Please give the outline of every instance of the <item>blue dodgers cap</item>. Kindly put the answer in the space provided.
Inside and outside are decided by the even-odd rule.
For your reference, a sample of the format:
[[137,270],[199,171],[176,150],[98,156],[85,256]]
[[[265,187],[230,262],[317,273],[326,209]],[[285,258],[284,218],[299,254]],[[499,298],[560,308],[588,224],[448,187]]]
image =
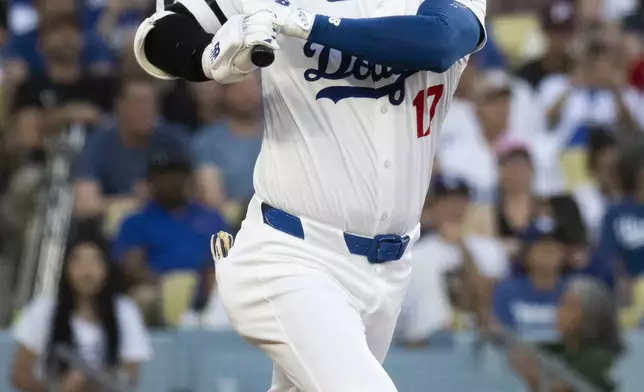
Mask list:
[[549,217],[539,217],[528,226],[523,232],[520,237],[521,241],[526,244],[529,244],[548,239],[560,242],[566,242],[566,233],[556,222],[556,221]]

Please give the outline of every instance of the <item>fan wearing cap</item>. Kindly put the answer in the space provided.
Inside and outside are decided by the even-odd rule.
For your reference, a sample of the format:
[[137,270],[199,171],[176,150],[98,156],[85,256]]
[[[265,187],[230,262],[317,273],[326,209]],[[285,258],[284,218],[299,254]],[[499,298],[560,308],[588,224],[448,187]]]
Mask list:
[[133,287],[134,296],[142,306],[149,320],[158,320],[159,285],[168,274],[180,272],[191,272],[201,277],[202,290],[195,295],[195,306],[200,310],[214,284],[214,273],[210,260],[209,239],[211,234],[228,228],[220,214],[190,199],[187,192],[191,174],[191,163],[185,152],[176,146],[165,146],[153,151],[149,157],[147,180],[150,190],[151,200],[137,212],[125,218],[120,230],[117,234],[114,246],[115,257],[122,262],[124,271]]
[[[493,297],[493,312],[498,325],[515,333],[519,339],[532,343],[548,345],[560,341],[556,326],[556,308],[565,287],[562,273],[566,254],[564,242],[566,234],[551,219],[544,217],[536,220],[522,235],[523,250],[519,262],[525,271],[525,276],[508,278],[497,285]],[[537,369],[530,358],[519,352],[511,352],[509,358],[512,365],[533,390],[538,390],[538,378]]]
[[566,234],[551,218],[543,217],[538,219],[526,229],[521,238],[523,249],[518,261],[525,275],[517,277],[511,277],[501,282],[497,287],[494,294],[494,310],[497,320],[504,326],[515,331],[519,337],[527,341],[543,343],[558,340],[554,326],[554,308],[563,287],[562,271],[564,267]]
[[490,302],[490,292],[492,284],[506,275],[508,267],[508,258],[502,243],[491,237],[466,234],[465,228],[467,211],[469,204],[469,186],[462,180],[436,176],[432,181],[430,192],[421,220],[425,233],[419,240],[412,258],[412,275],[407,297],[405,301],[398,331],[407,344],[416,345],[426,342],[435,332],[463,324],[474,313],[480,326],[485,327],[488,319]]

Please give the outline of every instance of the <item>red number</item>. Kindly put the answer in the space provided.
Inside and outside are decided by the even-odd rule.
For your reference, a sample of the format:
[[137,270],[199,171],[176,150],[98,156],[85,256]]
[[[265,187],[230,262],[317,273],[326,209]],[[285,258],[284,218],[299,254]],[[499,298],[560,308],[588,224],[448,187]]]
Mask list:
[[[435,115],[436,109],[439,102],[442,97],[444,90],[444,85],[430,86],[427,90],[420,90],[412,102],[416,109],[417,133],[417,137],[420,138],[430,135],[431,131],[431,123]],[[431,104],[429,107],[429,121],[426,129],[424,126],[425,110],[426,102],[429,98],[433,98]]]

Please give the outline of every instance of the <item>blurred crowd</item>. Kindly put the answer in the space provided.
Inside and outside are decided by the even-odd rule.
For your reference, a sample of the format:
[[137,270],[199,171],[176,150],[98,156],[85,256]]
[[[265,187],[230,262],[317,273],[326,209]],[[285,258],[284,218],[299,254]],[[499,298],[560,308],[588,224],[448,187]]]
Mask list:
[[[399,325],[399,340],[409,346],[427,345],[446,331],[475,329],[490,338],[504,329],[559,356],[604,391],[614,388],[607,372],[623,350],[620,337],[623,329],[644,328],[644,140],[644,0],[488,0],[489,45],[470,59],[440,136],[435,174],[422,218],[423,235],[414,249],[414,273]],[[87,138],[73,165],[71,177],[74,191],[73,218],[58,304],[36,298],[17,320],[15,335],[22,348],[14,370],[14,385],[26,391],[37,381],[24,376],[24,369],[49,352],[47,342],[70,343],[70,328],[90,346],[98,340],[91,326],[106,325],[107,352],[99,353],[111,364],[137,364],[151,357],[144,326],[206,326],[225,329],[228,324],[217,303],[208,245],[209,235],[223,229],[236,232],[253,191],[252,172],[261,145],[262,115],[258,75],[234,85],[152,80],[138,67],[131,49],[134,31],[155,5],[152,0],[0,0],[1,89],[0,144],[0,324],[14,320],[10,293],[16,282],[27,223],[34,210],[35,195],[51,155],[52,139],[71,126],[82,126]],[[533,389],[539,388],[534,358],[520,350],[510,354],[512,366]],[[53,317],[52,340],[45,339],[49,331],[33,329],[39,317]],[[80,376],[68,371],[62,381],[68,392],[78,387]],[[49,357],[49,370],[64,374]],[[122,369],[135,379],[135,365]],[[130,328],[115,327],[125,319]],[[90,349],[90,362],[98,355]]]

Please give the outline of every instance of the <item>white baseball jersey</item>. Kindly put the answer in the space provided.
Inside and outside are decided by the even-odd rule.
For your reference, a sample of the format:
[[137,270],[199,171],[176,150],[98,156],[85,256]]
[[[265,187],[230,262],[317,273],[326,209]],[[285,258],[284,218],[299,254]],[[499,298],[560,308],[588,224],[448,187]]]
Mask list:
[[[407,233],[417,225],[430,180],[435,150],[441,126],[452,101],[452,97],[468,58],[462,59],[444,74],[408,71],[402,73],[349,56],[323,46],[290,37],[281,37],[274,65],[262,70],[262,84],[265,120],[264,140],[255,168],[254,183],[257,195],[271,205],[295,215],[316,220],[348,232],[366,236]],[[422,0],[308,0],[292,3],[314,13],[335,16],[328,23],[341,23],[341,18],[361,18],[416,14]],[[484,25],[486,0],[455,0],[471,9]]]

